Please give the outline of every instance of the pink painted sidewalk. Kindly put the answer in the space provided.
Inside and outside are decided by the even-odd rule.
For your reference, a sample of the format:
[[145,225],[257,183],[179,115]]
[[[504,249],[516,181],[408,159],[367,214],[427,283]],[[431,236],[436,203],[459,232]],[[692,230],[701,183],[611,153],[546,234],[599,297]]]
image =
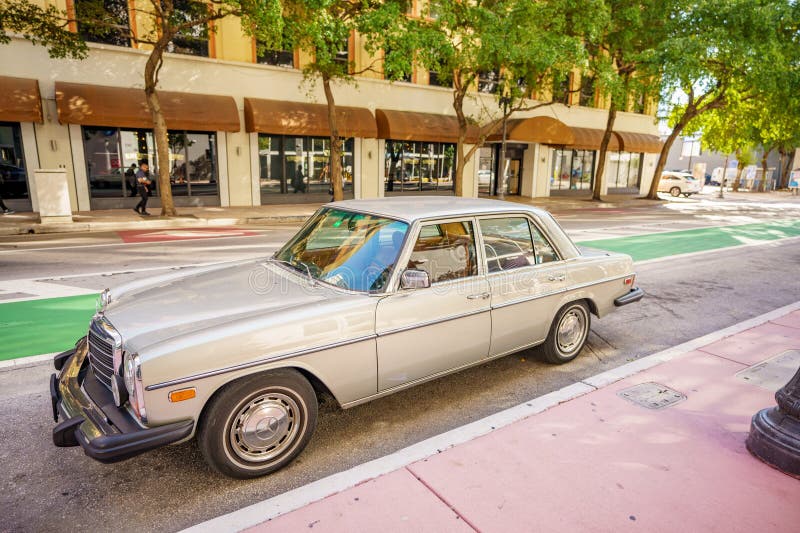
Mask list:
[[[745,447],[751,417],[761,408],[774,405],[774,393],[737,374],[757,364],[800,347],[800,310],[781,318],[728,337],[493,432],[254,527],[250,531],[381,531],[546,531],[749,532],[800,532],[800,481],[774,469],[751,456]],[[652,381],[686,395],[683,401],[658,410],[647,409],[619,396],[617,392]]]

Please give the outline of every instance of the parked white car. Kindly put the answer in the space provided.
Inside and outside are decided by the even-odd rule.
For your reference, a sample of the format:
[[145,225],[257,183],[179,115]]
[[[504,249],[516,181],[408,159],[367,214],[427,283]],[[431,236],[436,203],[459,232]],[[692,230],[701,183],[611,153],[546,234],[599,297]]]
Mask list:
[[688,197],[692,194],[698,193],[702,191],[703,183],[699,180],[693,177],[691,173],[683,172],[668,171],[662,173],[658,188],[658,192],[667,192],[674,197],[678,197],[682,195]]
[[88,333],[73,349],[56,356],[50,389],[56,426],[52,437],[57,446],[82,446],[88,456],[103,462],[114,462],[196,436],[204,457],[219,473],[246,479],[267,474],[289,463],[307,445],[316,425],[318,394],[328,392],[345,409],[473,365],[538,345],[545,360],[560,365],[577,357],[586,342],[592,314],[600,318],[620,306],[641,300],[629,255],[578,250],[548,212],[516,203],[447,197],[400,197],[380,200],[351,200],[324,205],[287,244],[270,258],[199,268],[189,273],[174,273],[105,291]]

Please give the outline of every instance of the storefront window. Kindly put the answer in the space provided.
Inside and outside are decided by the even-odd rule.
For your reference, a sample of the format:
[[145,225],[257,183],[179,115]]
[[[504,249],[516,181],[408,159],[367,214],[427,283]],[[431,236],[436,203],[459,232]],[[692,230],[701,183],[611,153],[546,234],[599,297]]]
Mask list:
[[556,149],[554,153],[551,181],[551,191],[587,191],[591,190],[593,183],[594,168],[596,151],[580,150]]
[[[93,128],[85,127],[83,131],[84,137],[84,150],[91,198],[115,198],[136,196],[135,172],[142,161],[148,162],[152,179],[151,195],[158,196],[157,180],[158,166],[154,139],[151,131],[142,129]],[[217,192],[216,135],[212,133],[182,132],[169,132],[170,168],[170,178],[173,196],[217,196]]]
[[412,141],[396,141],[386,140],[385,167],[385,191],[396,193],[431,192],[437,191],[451,193],[454,189],[453,179],[455,172],[455,144]]
[[21,130],[19,124],[15,123],[0,122],[0,195],[4,200],[15,199],[25,199],[29,197],[27,178],[22,142]]
[[[278,195],[300,195],[299,201],[313,202],[329,199],[330,195],[331,180],[329,163],[330,159],[330,139],[319,137],[300,137],[259,134],[260,185],[262,201],[266,203],[278,201],[294,200]],[[354,139],[350,138],[343,141],[342,167],[343,173],[343,186],[345,197],[353,197]]]
[[[101,43],[118,46],[131,47],[131,35],[129,19],[128,0],[102,0],[98,2],[94,0],[74,0],[75,18],[78,22],[78,32],[84,41]],[[99,21],[96,23],[88,23],[80,21]]]
[[478,184],[479,194],[491,195],[494,189],[495,175],[494,150],[492,146],[486,146],[479,148],[478,160],[479,164],[478,171]]
[[641,154],[624,152],[610,152],[608,155],[608,168],[606,172],[606,179],[609,188],[618,189],[639,189],[641,170]]

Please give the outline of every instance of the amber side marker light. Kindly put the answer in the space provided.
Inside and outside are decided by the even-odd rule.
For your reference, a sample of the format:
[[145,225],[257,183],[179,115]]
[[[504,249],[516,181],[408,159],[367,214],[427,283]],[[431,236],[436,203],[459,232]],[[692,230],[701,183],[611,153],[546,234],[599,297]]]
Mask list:
[[635,278],[635,274],[634,276],[629,276],[625,278],[624,279],[624,284],[626,285],[633,286]]
[[191,399],[196,397],[196,390],[193,386],[192,388],[183,389],[172,391],[168,394],[169,401],[173,403]]

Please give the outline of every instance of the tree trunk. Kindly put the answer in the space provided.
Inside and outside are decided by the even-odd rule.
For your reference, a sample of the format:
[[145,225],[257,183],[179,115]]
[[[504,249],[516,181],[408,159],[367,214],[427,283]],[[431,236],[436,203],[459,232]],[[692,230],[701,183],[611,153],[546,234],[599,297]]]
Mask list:
[[792,161],[788,159],[788,155],[787,151],[782,149],[780,152],[780,166],[779,170],[780,174],[779,189],[788,188],[789,174],[789,168]]
[[726,154],[726,159],[725,157],[724,165],[722,171],[722,175],[720,178],[720,185],[719,198],[724,198],[724,192],[727,176],[727,167],[729,159],[729,155]]
[[331,80],[329,76],[323,74],[322,78],[324,90],[328,106],[328,118],[330,133],[330,176],[333,192],[333,201],[340,201],[344,199],[343,188],[342,163],[342,143],[338,133],[338,127],[336,117],[336,106],[331,87]]
[[617,111],[616,106],[616,102],[612,99],[609,109],[606,127],[601,143],[599,152],[597,169],[595,175],[592,199],[596,201],[602,201],[601,195],[608,147],[612,133]]
[[739,186],[742,172],[744,167],[743,163],[741,159],[741,154],[742,154],[741,150],[736,150],[737,164],[737,170],[735,180],[732,188],[733,192],[739,192]]
[[762,179],[759,185],[759,192],[765,192],[768,190],[766,185],[767,181],[767,160],[768,156],[772,149],[766,150],[765,148],[762,158]]
[[156,88],[158,81],[158,74],[164,52],[170,39],[162,35],[150,53],[146,64],[144,77],[146,102],[152,115],[154,139],[156,147],[158,170],[158,191],[162,207],[161,216],[173,217],[178,215],[173,202],[170,177],[169,141],[167,127]]
[[464,149],[467,133],[467,122],[463,107],[463,103],[466,91],[463,87],[463,81],[459,79],[459,82],[455,83],[453,106],[456,113],[458,124],[458,139],[456,153],[456,171],[454,177],[454,183],[455,195],[459,197],[464,196],[463,178],[464,174],[465,156]]

